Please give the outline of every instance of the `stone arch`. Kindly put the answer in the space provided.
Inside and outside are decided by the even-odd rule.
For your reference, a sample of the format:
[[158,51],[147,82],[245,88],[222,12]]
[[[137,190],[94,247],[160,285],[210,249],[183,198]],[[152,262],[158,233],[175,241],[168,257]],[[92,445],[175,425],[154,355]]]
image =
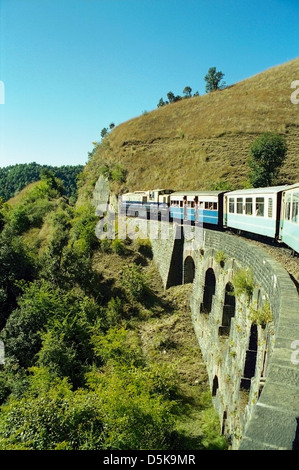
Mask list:
[[220,327],[219,328],[219,334],[222,335],[229,335],[230,332],[231,320],[235,315],[235,301],[234,288],[232,283],[228,282],[225,287],[225,295],[223,308],[222,315],[222,322]]
[[193,282],[195,275],[195,263],[193,257],[189,255],[189,256],[186,257],[184,261],[183,274],[183,282],[184,284],[191,283]]
[[219,387],[219,383],[217,375],[215,375],[213,379],[212,392],[212,397],[216,396],[217,391]]
[[214,271],[211,267],[206,271],[205,278],[205,279],[203,301],[201,305],[201,313],[210,313],[212,308],[213,297],[215,293],[216,287],[216,279]]
[[251,386],[251,380],[253,376],[254,378],[255,373],[258,345],[258,333],[256,324],[252,324],[251,327],[249,341],[248,348],[246,352],[244,368],[243,376],[241,380],[241,389],[249,390]]

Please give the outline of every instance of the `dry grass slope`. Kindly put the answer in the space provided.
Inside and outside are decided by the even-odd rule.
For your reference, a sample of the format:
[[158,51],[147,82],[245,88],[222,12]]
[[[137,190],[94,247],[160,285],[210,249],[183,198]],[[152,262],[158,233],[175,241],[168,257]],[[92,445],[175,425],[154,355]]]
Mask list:
[[222,90],[198,97],[183,100],[158,109],[123,123],[115,128],[100,144],[85,169],[85,186],[91,188],[98,176],[98,170],[103,162],[119,163],[128,170],[126,187],[115,186],[115,191],[145,189],[156,187],[166,187],[176,189],[208,189],[213,182],[223,179],[236,186],[243,186],[247,179],[249,170],[247,163],[250,145],[259,134],[269,130],[286,136],[289,149],[287,159],[281,173],[281,182],[291,183],[299,180],[298,150],[299,146],[299,105],[293,105],[290,99],[292,91],[291,82],[299,78],[299,57],[285,64],[274,67],[250,78]]

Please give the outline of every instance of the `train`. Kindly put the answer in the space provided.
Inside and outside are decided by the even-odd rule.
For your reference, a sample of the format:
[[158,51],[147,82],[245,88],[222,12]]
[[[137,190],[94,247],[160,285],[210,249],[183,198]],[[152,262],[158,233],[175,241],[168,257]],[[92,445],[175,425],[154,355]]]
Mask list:
[[168,217],[170,221],[176,220],[182,222],[186,221],[192,224],[202,223],[204,227],[222,230],[230,230],[245,234],[251,234],[276,241],[289,247],[295,255],[299,255],[299,183],[294,184],[260,188],[241,189],[232,191],[176,191],[169,189],[160,189],[130,192],[122,195],[120,204],[121,212],[129,216],[142,217],[157,216],[162,219]]

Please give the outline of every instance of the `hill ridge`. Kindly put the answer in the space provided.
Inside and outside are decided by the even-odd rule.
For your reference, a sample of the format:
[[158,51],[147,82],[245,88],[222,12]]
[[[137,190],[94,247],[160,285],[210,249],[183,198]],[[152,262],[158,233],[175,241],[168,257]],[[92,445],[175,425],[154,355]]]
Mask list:
[[299,144],[299,106],[291,103],[291,82],[299,78],[299,57],[283,64],[270,68],[219,91],[178,101],[129,120],[114,128],[94,149],[92,157],[85,167],[84,174],[85,188],[89,185],[89,192],[99,175],[99,170],[103,163],[120,165],[128,171],[126,184],[112,185],[114,191],[118,192],[156,187],[165,187],[179,189],[208,189],[211,184],[223,179],[234,186],[243,186],[247,181],[250,170],[247,163],[249,156],[249,148],[254,139],[263,132],[270,131],[285,135],[289,149],[285,164],[282,169],[280,178],[282,183],[291,183],[299,181],[298,152]]

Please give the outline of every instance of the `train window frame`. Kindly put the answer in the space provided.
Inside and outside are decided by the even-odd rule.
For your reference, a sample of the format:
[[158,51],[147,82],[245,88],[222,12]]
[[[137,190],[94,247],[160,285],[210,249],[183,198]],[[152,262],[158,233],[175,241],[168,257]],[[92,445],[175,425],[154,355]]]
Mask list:
[[243,197],[237,197],[236,204],[236,213],[239,214],[243,214]]
[[235,198],[229,198],[228,208],[228,212],[232,214],[236,213],[235,212]]
[[253,213],[253,197],[246,197],[245,200],[245,214],[251,216]]
[[268,211],[267,209],[268,218],[273,218],[273,199],[274,198],[270,197],[268,199]]
[[263,196],[259,196],[261,197],[256,197],[255,208],[255,215],[258,217],[264,217],[265,215],[265,197]]
[[[295,201],[293,197],[291,213],[291,221],[296,224],[298,224],[299,220],[299,200]],[[297,210],[294,210],[295,209]]]
[[217,202],[207,201],[205,201],[204,206],[205,210],[209,210],[213,211],[218,210],[218,206]]
[[291,200],[287,200],[285,206],[285,220],[290,221],[291,219]]

